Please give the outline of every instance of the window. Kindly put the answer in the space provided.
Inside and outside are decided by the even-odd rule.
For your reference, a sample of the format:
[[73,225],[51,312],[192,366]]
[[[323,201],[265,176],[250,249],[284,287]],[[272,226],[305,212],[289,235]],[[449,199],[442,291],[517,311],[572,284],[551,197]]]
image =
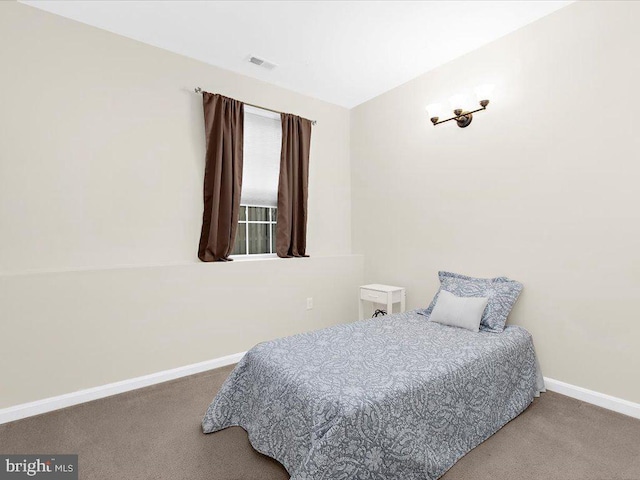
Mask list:
[[277,209],[273,207],[242,205],[240,212],[238,228],[233,253],[233,255],[274,254],[275,250]]
[[276,223],[277,215],[277,196],[280,162],[282,127],[279,115],[265,110],[244,105],[244,139],[243,174],[240,215],[236,237],[232,256],[267,254],[275,254]]

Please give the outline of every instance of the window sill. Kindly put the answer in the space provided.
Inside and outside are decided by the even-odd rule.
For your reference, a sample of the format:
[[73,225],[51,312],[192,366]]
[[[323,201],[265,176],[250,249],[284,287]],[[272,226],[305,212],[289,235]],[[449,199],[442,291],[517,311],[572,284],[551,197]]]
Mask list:
[[255,254],[253,255],[231,255],[229,258],[233,260],[234,262],[239,261],[237,262],[268,260],[274,260],[280,258],[275,254]]

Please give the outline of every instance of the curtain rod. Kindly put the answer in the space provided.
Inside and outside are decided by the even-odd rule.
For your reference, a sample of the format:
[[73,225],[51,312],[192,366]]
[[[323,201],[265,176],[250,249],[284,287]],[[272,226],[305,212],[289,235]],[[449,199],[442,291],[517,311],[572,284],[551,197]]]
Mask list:
[[[246,105],[275,113],[280,114],[284,113],[282,112],[264,107],[257,105],[244,102],[242,102]],[[200,94],[204,93],[204,90],[200,87],[195,87],[194,91],[196,92],[194,93]],[[318,121],[314,120],[311,120],[312,125],[316,125]]]

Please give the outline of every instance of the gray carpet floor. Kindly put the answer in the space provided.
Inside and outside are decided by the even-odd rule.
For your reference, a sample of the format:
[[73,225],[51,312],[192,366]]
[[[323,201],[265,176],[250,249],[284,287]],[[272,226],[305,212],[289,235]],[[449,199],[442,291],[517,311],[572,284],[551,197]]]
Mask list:
[[[44,453],[78,453],[80,478],[86,480],[100,479],[285,480],[290,477],[278,462],[253,451],[242,428],[232,428],[210,435],[201,434],[200,422],[206,408],[233,367],[215,370],[3,425],[0,425],[0,454]],[[640,421],[557,394],[549,392],[536,399],[526,411],[460,460],[442,479],[447,480],[640,480]]]

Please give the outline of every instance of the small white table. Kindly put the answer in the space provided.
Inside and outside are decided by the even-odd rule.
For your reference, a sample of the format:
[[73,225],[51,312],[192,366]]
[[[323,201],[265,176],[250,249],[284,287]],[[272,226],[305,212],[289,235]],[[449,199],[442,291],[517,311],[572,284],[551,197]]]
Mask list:
[[359,317],[362,321],[364,318],[364,302],[367,301],[378,304],[382,304],[386,305],[387,314],[393,314],[393,303],[400,303],[400,311],[405,312],[405,299],[406,295],[405,288],[401,287],[377,284],[359,286]]

